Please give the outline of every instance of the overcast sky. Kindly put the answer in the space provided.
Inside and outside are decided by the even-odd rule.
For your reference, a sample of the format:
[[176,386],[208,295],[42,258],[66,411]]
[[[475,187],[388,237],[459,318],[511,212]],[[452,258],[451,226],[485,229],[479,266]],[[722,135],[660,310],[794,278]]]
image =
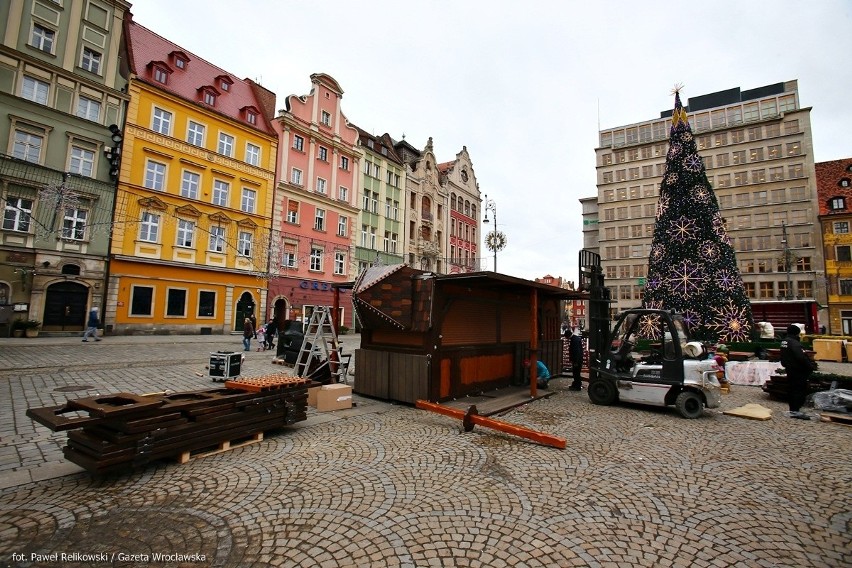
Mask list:
[[[311,73],[324,72],[335,78],[344,90],[342,110],[351,122],[375,134],[387,133],[422,149],[431,135],[438,162],[449,161],[466,145],[482,193],[496,201],[498,228],[508,236],[508,246],[498,254],[498,272],[531,279],[549,274],[575,281],[582,234],[580,198],[596,195],[595,152],[599,130],[649,120],[673,106],[672,86],[681,82],[684,105],[687,98],[736,87],[748,89],[797,78],[801,105],[811,108],[815,162],[852,157],[852,66],[852,2],[848,0],[717,0],[712,2],[507,0],[427,0],[422,2],[327,0],[322,2],[279,0],[135,0],[132,10],[136,22],[240,78],[251,78],[276,93],[280,109],[286,96],[309,94]],[[490,252],[480,243],[488,271],[493,269]]]

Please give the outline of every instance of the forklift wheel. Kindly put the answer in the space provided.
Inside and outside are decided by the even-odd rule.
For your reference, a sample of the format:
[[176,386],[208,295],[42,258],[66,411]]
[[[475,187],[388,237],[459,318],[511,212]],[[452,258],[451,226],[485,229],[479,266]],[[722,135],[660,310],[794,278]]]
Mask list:
[[676,400],[675,405],[679,413],[685,418],[690,419],[694,419],[703,415],[704,407],[703,401],[697,393],[690,391],[684,391],[679,394]]
[[589,399],[595,404],[600,405],[610,405],[616,402],[617,396],[617,391],[614,385],[611,381],[604,379],[595,379],[589,383],[588,390]]

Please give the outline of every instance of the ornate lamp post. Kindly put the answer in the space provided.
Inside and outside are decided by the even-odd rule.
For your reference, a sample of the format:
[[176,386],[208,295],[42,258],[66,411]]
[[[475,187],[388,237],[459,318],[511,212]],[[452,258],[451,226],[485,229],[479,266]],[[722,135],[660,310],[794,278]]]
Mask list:
[[484,204],[485,216],[483,220],[484,224],[490,223],[488,216],[489,209],[494,214],[494,230],[490,232],[486,235],[486,245],[489,250],[493,251],[494,259],[494,272],[497,272],[497,252],[505,247],[507,243],[507,239],[506,235],[498,230],[496,214],[496,202],[492,199],[488,199],[487,194],[484,194]]

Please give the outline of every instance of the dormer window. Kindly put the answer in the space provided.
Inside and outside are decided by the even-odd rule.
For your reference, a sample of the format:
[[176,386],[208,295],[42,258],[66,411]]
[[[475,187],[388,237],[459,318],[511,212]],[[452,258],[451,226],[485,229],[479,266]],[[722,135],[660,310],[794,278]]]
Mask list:
[[169,54],[171,63],[173,63],[174,67],[178,68],[182,70],[186,70],[189,62],[188,56],[182,51],[176,50]]
[[833,197],[829,203],[829,208],[834,211],[841,210],[845,210],[845,199],[842,197]]
[[204,102],[209,105],[211,106],[215,106],[216,98],[215,94],[209,91],[205,91],[204,94]]
[[849,178],[842,178],[839,182],[839,186],[843,188],[849,188],[852,184],[852,183]]
[[248,123],[255,125],[257,124],[257,114],[251,111],[247,111],[246,118]]
[[229,92],[230,88],[233,83],[233,81],[229,76],[225,75],[221,75],[216,78],[216,82],[214,83],[221,91],[225,92]]
[[175,65],[176,67],[181,69],[185,69],[186,65],[186,61],[183,59],[178,58],[177,60],[176,58]]

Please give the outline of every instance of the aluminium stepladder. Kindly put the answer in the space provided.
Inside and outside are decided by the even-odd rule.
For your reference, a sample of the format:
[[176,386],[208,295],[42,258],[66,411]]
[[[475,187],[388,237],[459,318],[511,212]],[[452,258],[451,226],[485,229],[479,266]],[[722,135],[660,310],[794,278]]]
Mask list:
[[351,355],[344,355],[335,330],[330,306],[316,306],[305,329],[303,342],[295,364],[294,371],[296,376],[313,379],[322,382],[346,383],[346,375]]

